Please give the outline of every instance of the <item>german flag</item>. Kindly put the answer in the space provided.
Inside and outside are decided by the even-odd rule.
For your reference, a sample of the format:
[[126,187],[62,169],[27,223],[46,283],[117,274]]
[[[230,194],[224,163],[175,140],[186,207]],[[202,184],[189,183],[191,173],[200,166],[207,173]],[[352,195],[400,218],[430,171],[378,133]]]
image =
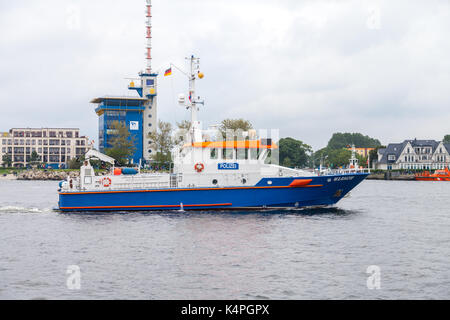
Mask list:
[[170,76],[172,73],[172,69],[170,68],[166,70],[164,76]]

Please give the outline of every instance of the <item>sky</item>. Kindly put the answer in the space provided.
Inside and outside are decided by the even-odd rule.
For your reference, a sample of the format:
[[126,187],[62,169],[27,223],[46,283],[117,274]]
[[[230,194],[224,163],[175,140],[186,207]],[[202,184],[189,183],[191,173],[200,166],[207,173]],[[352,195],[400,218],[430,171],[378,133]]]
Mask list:
[[[216,124],[227,118],[246,118],[258,129],[279,129],[280,137],[293,137],[311,145],[316,150],[325,146],[334,132],[358,132],[378,139],[384,144],[416,138],[441,140],[445,134],[450,134],[450,2],[446,0],[416,1],[383,1],[219,0],[153,0],[153,69],[163,71],[172,63],[183,69],[188,69],[184,58],[193,54],[201,58],[201,69],[205,77],[197,82],[197,93],[206,100],[199,115],[205,126]],[[145,66],[145,0],[116,1],[112,0],[49,0],[31,1],[0,1],[0,132],[15,127],[76,127],[97,142],[98,138],[98,118],[90,102],[92,98],[108,95],[136,95],[127,89],[129,78],[135,77]],[[188,80],[174,68],[172,77],[158,77],[158,119],[174,123],[189,118],[188,112],[176,103],[178,94],[187,92]]]

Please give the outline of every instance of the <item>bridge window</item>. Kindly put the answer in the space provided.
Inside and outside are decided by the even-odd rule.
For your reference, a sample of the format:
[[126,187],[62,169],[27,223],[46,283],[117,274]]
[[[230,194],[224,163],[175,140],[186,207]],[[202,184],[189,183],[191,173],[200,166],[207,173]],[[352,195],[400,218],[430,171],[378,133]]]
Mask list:
[[212,148],[210,152],[210,159],[217,159],[218,157],[218,153],[216,148]]
[[223,151],[223,157],[221,157],[225,160],[232,160],[233,158],[233,152],[234,154],[233,150],[235,149],[228,148],[224,148]]
[[248,150],[250,151],[250,159],[256,160],[258,159],[260,154],[260,150],[258,149],[252,149]]
[[237,159],[241,160],[248,159],[248,155],[249,151],[247,148],[241,148],[243,149],[238,149],[236,150],[237,158]]

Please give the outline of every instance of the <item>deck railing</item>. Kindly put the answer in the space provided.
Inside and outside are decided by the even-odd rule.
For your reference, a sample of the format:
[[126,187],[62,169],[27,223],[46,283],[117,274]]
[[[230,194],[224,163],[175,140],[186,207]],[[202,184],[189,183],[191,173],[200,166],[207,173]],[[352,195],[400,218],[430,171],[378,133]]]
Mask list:
[[341,174],[345,175],[345,174],[364,173],[370,173],[370,169],[368,168],[347,168],[345,169],[329,169],[321,170],[319,173],[319,175],[323,176],[324,175],[332,175]]

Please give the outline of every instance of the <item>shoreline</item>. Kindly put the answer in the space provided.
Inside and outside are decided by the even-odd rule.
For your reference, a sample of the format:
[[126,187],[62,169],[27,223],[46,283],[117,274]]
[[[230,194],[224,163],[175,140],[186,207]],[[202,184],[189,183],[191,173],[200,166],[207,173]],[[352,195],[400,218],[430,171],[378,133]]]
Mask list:
[[13,174],[7,174],[6,176],[2,175],[0,176],[0,180],[17,180],[17,176]]

